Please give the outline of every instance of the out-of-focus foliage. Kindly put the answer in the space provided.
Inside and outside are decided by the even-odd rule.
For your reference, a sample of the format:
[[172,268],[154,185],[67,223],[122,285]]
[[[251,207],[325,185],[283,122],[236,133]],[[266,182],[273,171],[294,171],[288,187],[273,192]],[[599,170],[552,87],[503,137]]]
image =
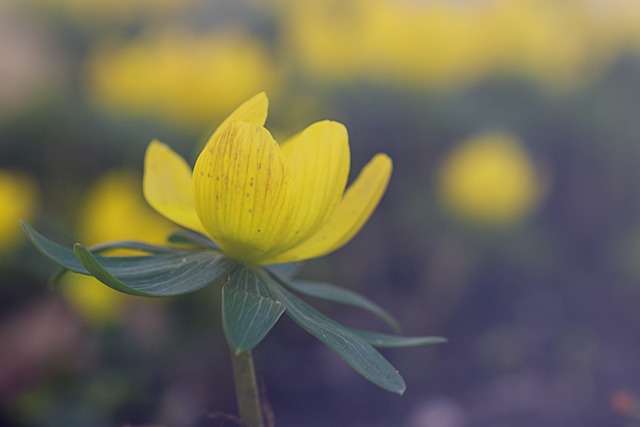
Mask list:
[[[211,424],[205,413],[234,410],[227,351],[221,333],[218,290],[213,289],[151,306],[130,298],[113,305],[91,284],[81,288],[89,317],[79,317],[64,295],[45,286],[52,269],[21,235],[14,217],[21,216],[58,241],[92,243],[122,238],[161,242],[165,228],[156,215],[144,213],[139,178],[126,178],[113,170],[141,171],[145,147],[153,137],[167,142],[191,164],[209,135],[237,103],[264,89],[272,101],[268,125],[278,140],[322,117],[343,122],[348,127],[354,172],[378,150],[394,158],[394,173],[379,209],[355,240],[335,254],[306,264],[300,276],[352,287],[399,317],[406,334],[438,334],[451,340],[442,348],[384,353],[405,375],[408,388],[404,398],[391,401],[345,370],[345,366],[284,321],[256,348],[256,357],[279,425],[355,425],[403,427],[633,425],[639,401],[640,209],[640,2],[633,0],[230,0],[151,1],[12,0],[0,2],[0,170],[10,175],[7,200],[0,201],[2,240],[0,271],[0,426],[104,426],[154,423],[192,427]],[[317,307],[359,328],[377,320],[327,305]],[[509,143],[477,142],[497,135]],[[103,327],[87,328],[87,320]]]

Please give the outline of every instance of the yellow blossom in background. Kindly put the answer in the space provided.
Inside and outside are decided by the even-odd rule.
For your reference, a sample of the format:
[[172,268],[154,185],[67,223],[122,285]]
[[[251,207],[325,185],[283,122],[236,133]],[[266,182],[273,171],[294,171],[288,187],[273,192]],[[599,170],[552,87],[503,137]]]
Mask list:
[[591,72],[601,70],[600,62],[603,58],[592,38],[593,34],[589,25],[584,4],[580,1],[566,0],[561,2],[549,0],[492,0],[493,9],[486,22],[483,30],[493,39],[492,43],[497,47],[496,70],[518,75],[523,75],[535,81],[553,86],[568,86],[578,83],[591,76]]
[[80,233],[83,241],[90,245],[109,241],[122,240],[135,240],[153,243],[165,243],[167,234],[176,227],[169,222],[157,216],[147,205],[143,199],[139,180],[133,172],[119,170],[108,173],[97,182],[89,192],[85,201],[80,220]]
[[541,182],[529,154],[517,138],[506,133],[492,132],[472,137],[462,142],[444,159],[439,171],[438,190],[443,203],[450,212],[465,220],[486,225],[509,225],[521,220],[532,211],[537,204],[541,194]]
[[62,280],[61,283],[60,291],[73,307],[76,312],[84,319],[93,324],[100,325],[113,321],[122,311],[125,306],[128,302],[126,297],[114,290],[101,284],[98,280],[91,276],[67,274]]
[[453,2],[425,2],[381,0],[367,1],[367,7],[363,9],[365,23],[362,36],[366,47],[366,59],[363,65],[368,69],[374,78],[395,81],[400,80],[408,83],[450,87],[477,81],[485,76],[494,59],[493,51],[495,47],[490,44],[487,32],[483,25],[486,13],[484,8]]
[[[120,240],[134,240],[160,244],[165,243],[167,234],[176,227],[169,222],[157,216],[144,202],[138,178],[131,172],[119,170],[109,173],[101,178],[89,191],[79,221],[79,233],[82,241],[88,245]],[[62,292],[83,317],[92,322],[100,324],[114,319],[130,300],[122,294],[103,285],[93,277],[73,274],[68,274],[63,280]]]
[[[607,19],[598,17],[594,4],[581,0],[489,0],[467,1],[434,0],[426,1],[402,0],[325,0],[309,1],[281,0],[284,32],[283,48],[291,57],[291,62],[312,78],[322,81],[352,81],[358,79],[369,79],[377,82],[448,89],[473,84],[495,75],[523,76],[544,85],[569,87],[598,75],[612,60],[611,52],[616,47],[602,40],[602,30],[598,28]],[[622,25],[626,28],[634,28],[637,35],[640,20],[631,18],[633,10],[629,5],[629,16],[619,18],[618,13],[608,14],[611,24],[634,21],[635,25]],[[608,2],[606,8],[617,8]],[[622,4],[630,0],[617,0]]]
[[30,222],[37,214],[39,196],[37,185],[34,179],[26,173],[15,170],[4,170],[0,169],[0,253],[13,249],[24,237],[24,235],[18,222],[21,218]]
[[145,160],[144,193],[150,205],[167,218],[185,227],[210,236],[228,256],[251,265],[271,264],[298,261],[321,256],[338,249],[349,241],[367,221],[385,191],[392,168],[389,156],[377,154],[364,168],[352,185],[345,191],[350,165],[350,153],[346,128],[337,122],[323,121],[311,125],[279,146],[264,125],[267,117],[268,99],[262,92],[242,104],[218,127],[197,159],[193,173],[186,162],[166,145],[156,141],[150,143]]
[[258,39],[241,33],[192,34],[182,31],[169,31],[114,44],[104,45],[92,54],[87,67],[87,83],[89,92],[96,103],[111,111],[164,120],[182,128],[201,129],[217,117],[221,117],[241,102],[264,88],[275,91],[278,77],[266,46]]
[[280,4],[283,33],[281,49],[296,68],[300,67],[306,73],[319,80],[332,81],[351,81],[361,77],[363,58],[365,47],[361,35],[365,24],[363,13],[369,2],[360,0],[336,0],[302,1],[285,0]]

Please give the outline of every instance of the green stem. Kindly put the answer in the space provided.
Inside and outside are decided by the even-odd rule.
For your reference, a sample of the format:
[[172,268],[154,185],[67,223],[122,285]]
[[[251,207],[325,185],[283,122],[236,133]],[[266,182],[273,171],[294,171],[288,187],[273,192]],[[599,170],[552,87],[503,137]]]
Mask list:
[[257,383],[252,355],[250,351],[237,353],[232,351],[231,356],[239,415],[242,423],[248,427],[264,427],[264,421],[260,399],[260,395]]

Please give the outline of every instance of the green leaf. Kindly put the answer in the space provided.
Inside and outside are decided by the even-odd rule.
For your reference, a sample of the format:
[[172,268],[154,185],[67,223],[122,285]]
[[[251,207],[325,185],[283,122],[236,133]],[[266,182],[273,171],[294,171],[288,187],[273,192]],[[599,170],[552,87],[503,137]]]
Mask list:
[[88,248],[92,253],[103,253],[111,250],[124,249],[148,253],[166,253],[175,252],[177,248],[173,248],[164,246],[154,245],[133,241],[115,241],[92,246]]
[[207,237],[199,233],[189,230],[183,229],[179,229],[172,232],[167,238],[169,243],[185,244],[202,248],[207,248],[212,249],[219,250],[218,246],[214,241]]
[[108,286],[123,293],[151,297],[180,295],[196,291],[226,278],[239,264],[213,251],[176,251],[145,256],[119,257],[104,257],[93,254],[80,244],[76,244],[73,249],[76,257],[89,273]]
[[74,252],[70,249],[54,242],[45,237],[34,229],[24,221],[20,221],[20,222],[28,237],[31,241],[42,253],[61,267],[80,274],[90,275],[90,274],[75,256]]
[[222,317],[225,334],[230,345],[237,354],[245,351],[249,351],[261,341],[272,328],[285,310],[284,305],[273,298],[271,293],[265,283],[268,278],[257,270],[244,266],[233,272],[222,290]]
[[400,331],[400,326],[396,319],[379,306],[365,297],[353,291],[335,285],[317,282],[307,281],[287,281],[283,284],[300,293],[313,297],[356,307],[366,310],[380,318],[386,323],[395,331]]
[[[131,249],[153,253],[145,256],[105,257],[93,254],[82,245],[76,244],[73,250],[60,245],[44,237],[25,222],[21,223],[28,237],[40,251],[64,269],[77,273],[94,276],[108,286],[121,292],[143,296],[172,296],[196,291],[225,278],[238,264],[215,251],[189,251],[152,245],[136,242],[116,242],[94,247],[98,251],[119,248]],[[63,273],[57,272],[54,277],[59,278]]]
[[438,344],[449,342],[446,338],[433,336],[427,336],[411,337],[386,334],[376,332],[350,328],[355,333],[364,339],[373,346],[378,347],[392,348],[397,347],[411,347]]
[[283,287],[276,276],[271,276],[275,279],[268,281],[269,287],[277,299],[283,303],[286,308],[286,313],[300,326],[332,349],[356,371],[375,384],[394,393],[402,394],[406,387],[404,381],[395,368],[363,338],[346,327],[338,323],[319,312],[292,294]]
[[292,263],[274,264],[263,266],[272,273],[276,275],[285,279],[290,279],[300,270],[302,266],[302,262],[290,262]]

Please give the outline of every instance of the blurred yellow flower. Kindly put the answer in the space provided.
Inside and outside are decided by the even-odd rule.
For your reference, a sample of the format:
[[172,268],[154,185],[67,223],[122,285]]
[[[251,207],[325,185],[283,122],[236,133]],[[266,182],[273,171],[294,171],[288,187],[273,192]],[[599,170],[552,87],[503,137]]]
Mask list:
[[[476,83],[493,75],[515,75],[553,86],[569,86],[589,78],[609,64],[612,45],[602,42],[601,18],[594,13],[595,6],[582,0],[491,0],[458,2],[443,0],[420,1],[404,0],[324,0],[310,1],[283,0],[283,49],[292,56],[291,62],[315,79],[327,81],[349,81],[363,78],[386,83],[416,85],[441,89],[449,89]],[[611,22],[621,23],[630,19],[616,16]],[[621,4],[634,0],[617,0]],[[616,9],[607,3],[607,9]]]
[[83,241],[90,245],[109,241],[122,240],[135,240],[153,243],[165,243],[167,234],[176,227],[169,222],[159,217],[148,207],[142,196],[139,180],[133,172],[122,170],[117,170],[107,174],[94,184],[92,189],[88,192],[80,218],[80,234]]
[[21,218],[29,222],[35,217],[39,199],[37,185],[34,179],[24,172],[13,170],[0,170],[0,253],[7,251],[15,247],[24,236],[18,222]]
[[364,65],[374,78],[440,87],[450,87],[477,81],[485,77],[494,59],[493,51],[495,47],[491,45],[484,23],[486,12],[482,8],[451,2],[425,2],[376,0],[367,3],[367,7],[363,9],[364,14],[363,37],[367,55]]
[[159,34],[151,35],[118,44],[105,45],[95,51],[90,58],[87,67],[87,81],[89,92],[98,104],[111,111],[165,120],[177,126],[189,129],[200,129],[211,122],[212,118],[220,117],[250,96],[266,88],[273,91],[277,90],[278,76],[266,47],[260,40],[238,33],[227,33],[196,35],[181,31],[172,31]]
[[580,1],[566,0],[561,2],[549,0],[493,0],[494,11],[488,16],[483,29],[492,39],[491,43],[497,47],[496,70],[523,75],[533,80],[555,86],[566,86],[581,82],[585,77],[589,77],[589,72],[598,70],[597,62],[600,58],[592,41],[584,4]]
[[333,0],[306,1],[284,0],[280,6],[283,30],[282,49],[294,66],[300,66],[305,73],[319,80],[332,81],[350,81],[361,77],[363,58],[365,48],[361,36],[363,29],[363,12],[367,6],[367,2],[356,0],[337,1]]
[[126,298],[121,294],[114,290],[101,284],[98,280],[90,276],[80,275],[66,275],[62,280],[60,290],[61,292],[80,316],[91,324],[102,325],[111,322],[116,319],[128,302]]
[[510,225],[522,219],[533,210],[539,200],[542,186],[532,160],[520,142],[514,136],[504,133],[492,132],[479,135],[462,142],[444,161],[439,171],[439,192],[445,206],[454,214],[469,221],[487,225]]
[[[83,242],[94,244],[120,240],[135,240],[153,243],[165,243],[167,235],[175,226],[155,214],[145,203],[140,190],[139,179],[131,172],[120,170],[109,173],[101,178],[88,193],[79,221],[80,235]],[[100,324],[113,320],[130,300],[123,295],[103,285],[93,277],[73,274],[68,274],[63,279],[62,292],[83,317],[93,323]]]
[[210,236],[228,256],[251,265],[258,265],[299,261],[324,255],[344,245],[359,231],[376,207],[386,188],[392,167],[390,158],[383,154],[376,155],[345,193],[350,166],[350,153],[346,128],[337,122],[323,121],[311,125],[279,146],[264,126],[267,116],[268,100],[263,92],[242,104],[218,127],[197,159],[193,172],[184,160],[164,144],[155,141],[150,144],[145,159],[144,194],[150,205],[167,218],[183,226]]

